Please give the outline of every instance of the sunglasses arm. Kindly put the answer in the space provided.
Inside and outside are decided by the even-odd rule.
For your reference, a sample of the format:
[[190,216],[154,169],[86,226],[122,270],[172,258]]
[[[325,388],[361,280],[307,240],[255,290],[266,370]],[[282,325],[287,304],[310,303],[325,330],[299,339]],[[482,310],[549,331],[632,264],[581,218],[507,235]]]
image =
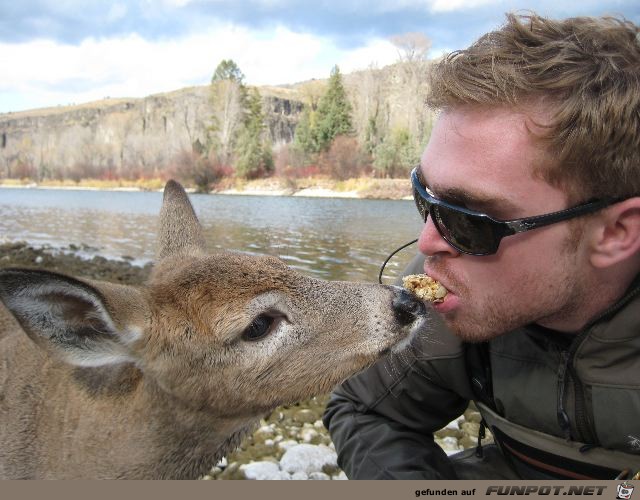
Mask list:
[[610,199],[606,200],[595,200],[578,206],[544,215],[506,221],[497,221],[503,224],[505,236],[542,227],[573,218],[595,212],[621,200]]

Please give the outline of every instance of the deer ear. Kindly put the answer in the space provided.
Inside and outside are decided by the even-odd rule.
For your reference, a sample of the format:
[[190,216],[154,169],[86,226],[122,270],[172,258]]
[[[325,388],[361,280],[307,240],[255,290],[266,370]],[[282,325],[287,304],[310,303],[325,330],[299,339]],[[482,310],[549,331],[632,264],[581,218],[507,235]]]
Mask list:
[[62,275],[45,271],[14,269],[0,270],[0,299],[14,316],[28,335],[36,344],[62,358],[68,363],[80,366],[96,366],[137,361],[131,345],[143,335],[145,321],[144,301],[139,291],[131,287],[120,285],[101,284],[101,291],[96,286]]
[[204,239],[201,226],[196,216],[195,212],[183,187],[175,181],[169,180],[165,186],[160,217],[159,242],[157,253],[157,260],[176,254],[185,252],[189,253],[203,251],[205,247]]

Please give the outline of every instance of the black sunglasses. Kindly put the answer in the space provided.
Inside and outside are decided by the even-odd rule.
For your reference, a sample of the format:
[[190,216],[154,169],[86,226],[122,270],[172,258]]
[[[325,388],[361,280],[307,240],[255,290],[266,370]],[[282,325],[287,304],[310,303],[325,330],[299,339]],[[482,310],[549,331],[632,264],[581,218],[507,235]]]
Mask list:
[[415,166],[411,173],[414,200],[422,219],[426,223],[427,216],[431,214],[434,224],[442,237],[454,248],[462,253],[478,256],[495,254],[502,238],[510,235],[535,229],[595,212],[620,200],[615,199],[601,200],[594,200],[568,209],[541,215],[504,221],[494,219],[483,213],[457,206],[435,198],[420,181],[418,175],[419,166]]

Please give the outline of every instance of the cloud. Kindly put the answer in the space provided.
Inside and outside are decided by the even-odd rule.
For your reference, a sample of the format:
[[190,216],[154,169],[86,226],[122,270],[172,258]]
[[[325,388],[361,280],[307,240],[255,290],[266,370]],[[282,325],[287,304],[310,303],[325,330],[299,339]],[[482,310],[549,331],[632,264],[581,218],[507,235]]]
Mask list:
[[631,14],[631,19],[640,17],[640,6],[637,0],[583,0],[578,4],[570,0],[538,0],[533,6],[531,0],[328,0],[312,2],[305,0],[118,0],[114,3],[104,0],[85,2],[78,0],[16,0],[0,2],[0,42],[23,42],[38,37],[44,37],[61,42],[76,44],[89,37],[104,38],[129,35],[135,33],[149,40],[182,37],[207,30],[209,26],[225,22],[255,30],[265,30],[282,25],[293,31],[331,37],[336,43],[346,47],[358,47],[371,37],[387,37],[398,33],[422,31],[428,34],[443,27],[457,32],[460,38],[490,17],[495,23],[505,11],[532,8],[551,15],[594,14],[610,11]]
[[[279,84],[326,77],[334,64],[338,64],[344,73],[372,65],[383,66],[396,60],[396,51],[389,41],[390,36],[410,32],[422,32],[432,40],[431,56],[466,46],[483,33],[499,26],[504,20],[504,12],[529,8],[532,2],[525,0],[327,0],[311,3],[306,0],[126,0],[81,2],[77,0],[13,0],[0,3],[0,66],[3,70],[0,86],[0,112],[38,106],[83,102],[104,97],[141,96],[208,82],[220,59],[231,58],[237,62],[251,84]],[[569,0],[538,0],[534,7],[542,14],[557,17],[619,13],[640,24],[640,3],[636,0],[583,0],[578,4]]]
[[[338,64],[343,72],[366,68],[372,62],[382,65],[390,64],[397,58],[395,48],[386,40],[373,38],[354,50],[343,50],[330,39],[305,33],[297,33],[282,26],[266,31],[258,31],[227,23],[218,25],[207,32],[174,39],[149,41],[136,34],[103,39],[88,38],[77,45],[61,43],[49,40],[38,40],[17,44],[0,44],[0,64],[6,71],[0,82],[0,92],[6,100],[11,94],[15,103],[24,102],[27,94],[37,106],[46,102],[63,104],[84,102],[105,97],[139,97],[189,86],[208,83],[218,62],[227,58],[234,59],[246,76],[247,83],[255,85],[274,85],[327,77],[334,64]],[[14,107],[6,108],[8,103],[0,101],[0,111],[20,109]]]
[[463,10],[468,10],[491,5],[499,4],[500,2],[496,0],[432,0],[430,3],[430,8],[432,12],[445,12]]

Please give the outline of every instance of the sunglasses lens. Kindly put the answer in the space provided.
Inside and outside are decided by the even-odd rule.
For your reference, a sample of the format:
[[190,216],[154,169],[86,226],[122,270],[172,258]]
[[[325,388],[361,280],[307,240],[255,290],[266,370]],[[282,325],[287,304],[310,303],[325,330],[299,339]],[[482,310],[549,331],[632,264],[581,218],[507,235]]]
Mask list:
[[427,200],[422,197],[415,187],[413,189],[413,198],[419,213],[422,221],[425,222],[429,212],[429,204]]
[[434,222],[445,240],[462,252],[478,255],[496,253],[498,242],[491,221],[482,217],[472,215],[461,212],[442,206],[434,205],[432,211]]
[[499,244],[500,238],[496,233],[494,226],[489,219],[479,216],[466,213],[441,205],[436,202],[431,202],[423,197],[414,186],[413,193],[414,200],[422,220],[426,223],[427,216],[431,213],[435,225],[442,236],[449,244],[461,252],[476,255],[486,255],[496,253]]

